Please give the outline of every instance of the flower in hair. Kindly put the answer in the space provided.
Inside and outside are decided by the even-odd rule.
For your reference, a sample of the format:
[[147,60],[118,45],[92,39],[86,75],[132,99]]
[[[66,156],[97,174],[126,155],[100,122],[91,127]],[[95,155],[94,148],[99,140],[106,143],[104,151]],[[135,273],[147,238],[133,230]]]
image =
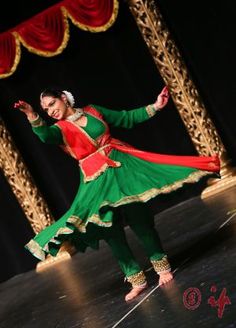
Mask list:
[[65,90],[61,91],[65,94],[68,101],[72,108],[74,106],[75,102],[74,98],[71,92]]

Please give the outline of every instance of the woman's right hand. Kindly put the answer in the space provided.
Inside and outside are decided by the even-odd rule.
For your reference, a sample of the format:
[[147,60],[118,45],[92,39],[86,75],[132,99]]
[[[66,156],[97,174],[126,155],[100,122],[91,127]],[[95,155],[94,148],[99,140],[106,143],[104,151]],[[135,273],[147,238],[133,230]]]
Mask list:
[[37,116],[37,115],[34,111],[32,107],[29,103],[25,102],[26,101],[19,100],[18,102],[14,103],[14,108],[18,109],[24,113],[25,113],[25,114],[28,118],[28,119],[32,120],[36,118]]

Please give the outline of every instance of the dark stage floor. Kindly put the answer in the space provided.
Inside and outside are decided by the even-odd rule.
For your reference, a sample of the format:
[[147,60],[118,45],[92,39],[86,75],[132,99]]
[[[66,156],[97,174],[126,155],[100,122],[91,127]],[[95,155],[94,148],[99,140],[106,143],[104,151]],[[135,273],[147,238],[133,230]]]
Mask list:
[[127,229],[128,236],[131,246],[146,270],[149,282],[148,290],[131,303],[126,304],[123,297],[130,286],[123,283],[123,277],[107,246],[102,242],[100,252],[90,250],[84,254],[76,254],[71,259],[58,263],[44,271],[38,273],[31,271],[14,277],[0,285],[0,328],[72,328],[76,327],[91,328],[135,328],[148,327],[152,328],[177,327],[217,327],[232,328],[236,326],[236,213],[228,213],[236,208],[236,187],[203,201],[198,196],[159,213],[156,217],[156,222],[164,247],[169,255],[170,261],[175,273],[175,279],[164,287],[158,288],[157,279],[134,235]]

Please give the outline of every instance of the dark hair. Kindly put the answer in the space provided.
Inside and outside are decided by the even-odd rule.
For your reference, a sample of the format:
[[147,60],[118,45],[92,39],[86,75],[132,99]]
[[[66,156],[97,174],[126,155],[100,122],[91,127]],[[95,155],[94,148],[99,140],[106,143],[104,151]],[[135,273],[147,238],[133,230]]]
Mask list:
[[45,90],[41,92],[40,97],[41,98],[49,96],[49,97],[60,98],[63,93],[64,92],[58,89],[50,88],[49,88],[45,89]]

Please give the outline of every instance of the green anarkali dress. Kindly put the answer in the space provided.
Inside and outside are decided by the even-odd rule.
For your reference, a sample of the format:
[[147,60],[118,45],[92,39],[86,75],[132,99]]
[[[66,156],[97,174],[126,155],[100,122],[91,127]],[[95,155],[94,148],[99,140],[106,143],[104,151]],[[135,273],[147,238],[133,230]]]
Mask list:
[[[179,165],[154,163],[148,160],[142,159],[127,153],[114,149],[109,154],[109,158],[116,163],[120,163],[119,167],[109,167],[101,172],[90,181],[85,181],[82,170],[80,170],[81,177],[79,187],[72,204],[68,211],[57,221],[36,235],[25,247],[35,256],[40,260],[44,260],[47,254],[56,255],[63,241],[68,240],[80,251],[85,251],[87,245],[98,249],[98,242],[102,237],[99,232],[103,226],[106,229],[112,226],[114,210],[115,207],[134,202],[145,202],[158,195],[171,192],[183,186],[184,183],[191,183],[196,182],[202,177],[211,174],[217,170],[206,169],[202,170],[197,168]],[[107,124],[117,127],[130,128],[136,124],[146,121],[155,114],[153,108],[149,106],[127,111],[114,111],[95,105],[91,105],[93,109],[99,112]],[[65,137],[62,130],[56,125],[49,126],[40,124],[39,126],[33,127],[33,131],[43,142],[61,145],[65,144]],[[104,132],[106,128],[106,124],[88,111],[85,114],[87,118],[87,125],[81,129],[91,140],[98,140]]]

